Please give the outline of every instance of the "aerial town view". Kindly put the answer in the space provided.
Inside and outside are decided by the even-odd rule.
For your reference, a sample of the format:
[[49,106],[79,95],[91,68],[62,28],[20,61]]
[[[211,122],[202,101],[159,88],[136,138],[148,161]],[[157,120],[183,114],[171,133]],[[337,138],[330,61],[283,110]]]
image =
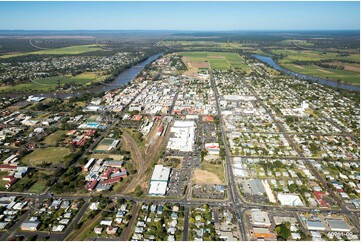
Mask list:
[[360,241],[360,2],[271,2],[8,2],[0,1],[0,241],[249,241]]

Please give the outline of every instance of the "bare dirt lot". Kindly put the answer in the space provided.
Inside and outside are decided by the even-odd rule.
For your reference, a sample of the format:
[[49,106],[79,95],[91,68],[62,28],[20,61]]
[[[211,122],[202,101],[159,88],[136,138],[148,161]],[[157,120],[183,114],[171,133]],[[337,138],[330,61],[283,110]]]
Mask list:
[[209,68],[209,66],[207,62],[199,61],[195,61],[191,62],[191,65],[196,68]]
[[344,66],[345,69],[343,70],[347,70],[359,72],[360,70],[360,64],[347,63],[337,62],[332,62],[327,64],[336,65]]
[[204,170],[196,169],[193,174],[192,181],[197,184],[220,184],[223,182],[216,175],[210,172]]

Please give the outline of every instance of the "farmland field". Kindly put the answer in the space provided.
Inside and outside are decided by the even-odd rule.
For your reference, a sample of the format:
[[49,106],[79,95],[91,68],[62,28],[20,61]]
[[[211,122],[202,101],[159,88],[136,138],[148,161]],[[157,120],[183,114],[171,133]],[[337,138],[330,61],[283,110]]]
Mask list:
[[225,52],[180,52],[180,55],[190,60],[190,65],[194,67],[198,65],[203,62],[204,63],[208,63],[212,69],[223,70],[227,70],[232,68],[237,69],[242,69],[248,71],[250,67],[246,64],[244,59],[238,54],[237,53]]
[[[334,52],[325,52],[305,50],[288,50],[286,49],[282,50],[276,49],[278,50],[272,49],[274,50],[270,50],[271,55],[281,55],[281,58],[277,62],[282,66],[292,71],[307,75],[323,78],[334,80],[352,84],[359,85],[360,79],[360,70],[359,68],[360,58],[359,54],[353,53],[346,55],[342,55],[338,53]],[[318,66],[310,62],[319,62],[323,64],[329,64],[334,65],[341,66],[345,69],[339,69],[323,68]]]
[[48,148],[42,148],[36,149],[32,152],[24,157],[21,160],[24,164],[32,166],[39,165],[45,162],[49,162],[53,164],[56,164],[61,163],[65,156],[71,154],[70,150],[68,148],[60,147],[50,147]]
[[8,58],[21,56],[30,55],[75,55],[90,52],[102,50],[99,46],[95,45],[76,45],[74,46],[66,47],[62,48],[58,48],[45,50],[41,50],[32,52],[13,54],[11,54],[0,56],[0,58]]
[[360,74],[359,72],[344,70],[338,70],[322,68],[317,66],[311,65],[299,66],[292,64],[283,64],[284,67],[292,71],[300,73],[307,75],[330,79],[333,80],[340,80],[343,82],[359,85],[360,79]]

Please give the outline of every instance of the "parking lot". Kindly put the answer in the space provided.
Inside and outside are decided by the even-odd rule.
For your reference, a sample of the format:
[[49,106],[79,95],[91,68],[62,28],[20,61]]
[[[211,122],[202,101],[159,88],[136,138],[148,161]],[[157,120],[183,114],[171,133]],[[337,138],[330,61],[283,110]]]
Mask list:
[[187,169],[173,169],[171,175],[168,186],[169,189],[167,193],[168,196],[180,197],[183,195],[184,191],[184,189],[189,179],[189,171],[188,173]]

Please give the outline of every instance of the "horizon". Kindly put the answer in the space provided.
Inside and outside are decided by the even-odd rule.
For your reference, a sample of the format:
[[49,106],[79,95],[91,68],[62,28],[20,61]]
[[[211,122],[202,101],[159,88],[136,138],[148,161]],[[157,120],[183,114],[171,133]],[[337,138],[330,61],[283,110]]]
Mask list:
[[65,32],[88,31],[106,31],[110,32],[127,31],[145,31],[143,32],[157,31],[162,32],[160,31],[186,32],[184,31],[191,32],[230,32],[228,33],[235,32],[289,32],[287,31],[302,32],[306,31],[308,32],[323,31],[327,32],[340,31],[356,31],[360,32],[360,29],[245,29],[223,30],[213,30],[201,29],[197,30],[185,29],[178,29],[180,30],[172,29],[0,29],[0,31],[21,31],[26,32],[26,31],[30,32],[35,31],[42,32],[42,31],[46,32],[47,31],[60,32],[64,31]]
[[360,30],[360,2],[356,1],[352,2],[0,2],[0,29],[16,31],[81,31],[99,31],[103,30],[114,31],[216,31],[314,31],[325,30],[329,31],[340,30]]

